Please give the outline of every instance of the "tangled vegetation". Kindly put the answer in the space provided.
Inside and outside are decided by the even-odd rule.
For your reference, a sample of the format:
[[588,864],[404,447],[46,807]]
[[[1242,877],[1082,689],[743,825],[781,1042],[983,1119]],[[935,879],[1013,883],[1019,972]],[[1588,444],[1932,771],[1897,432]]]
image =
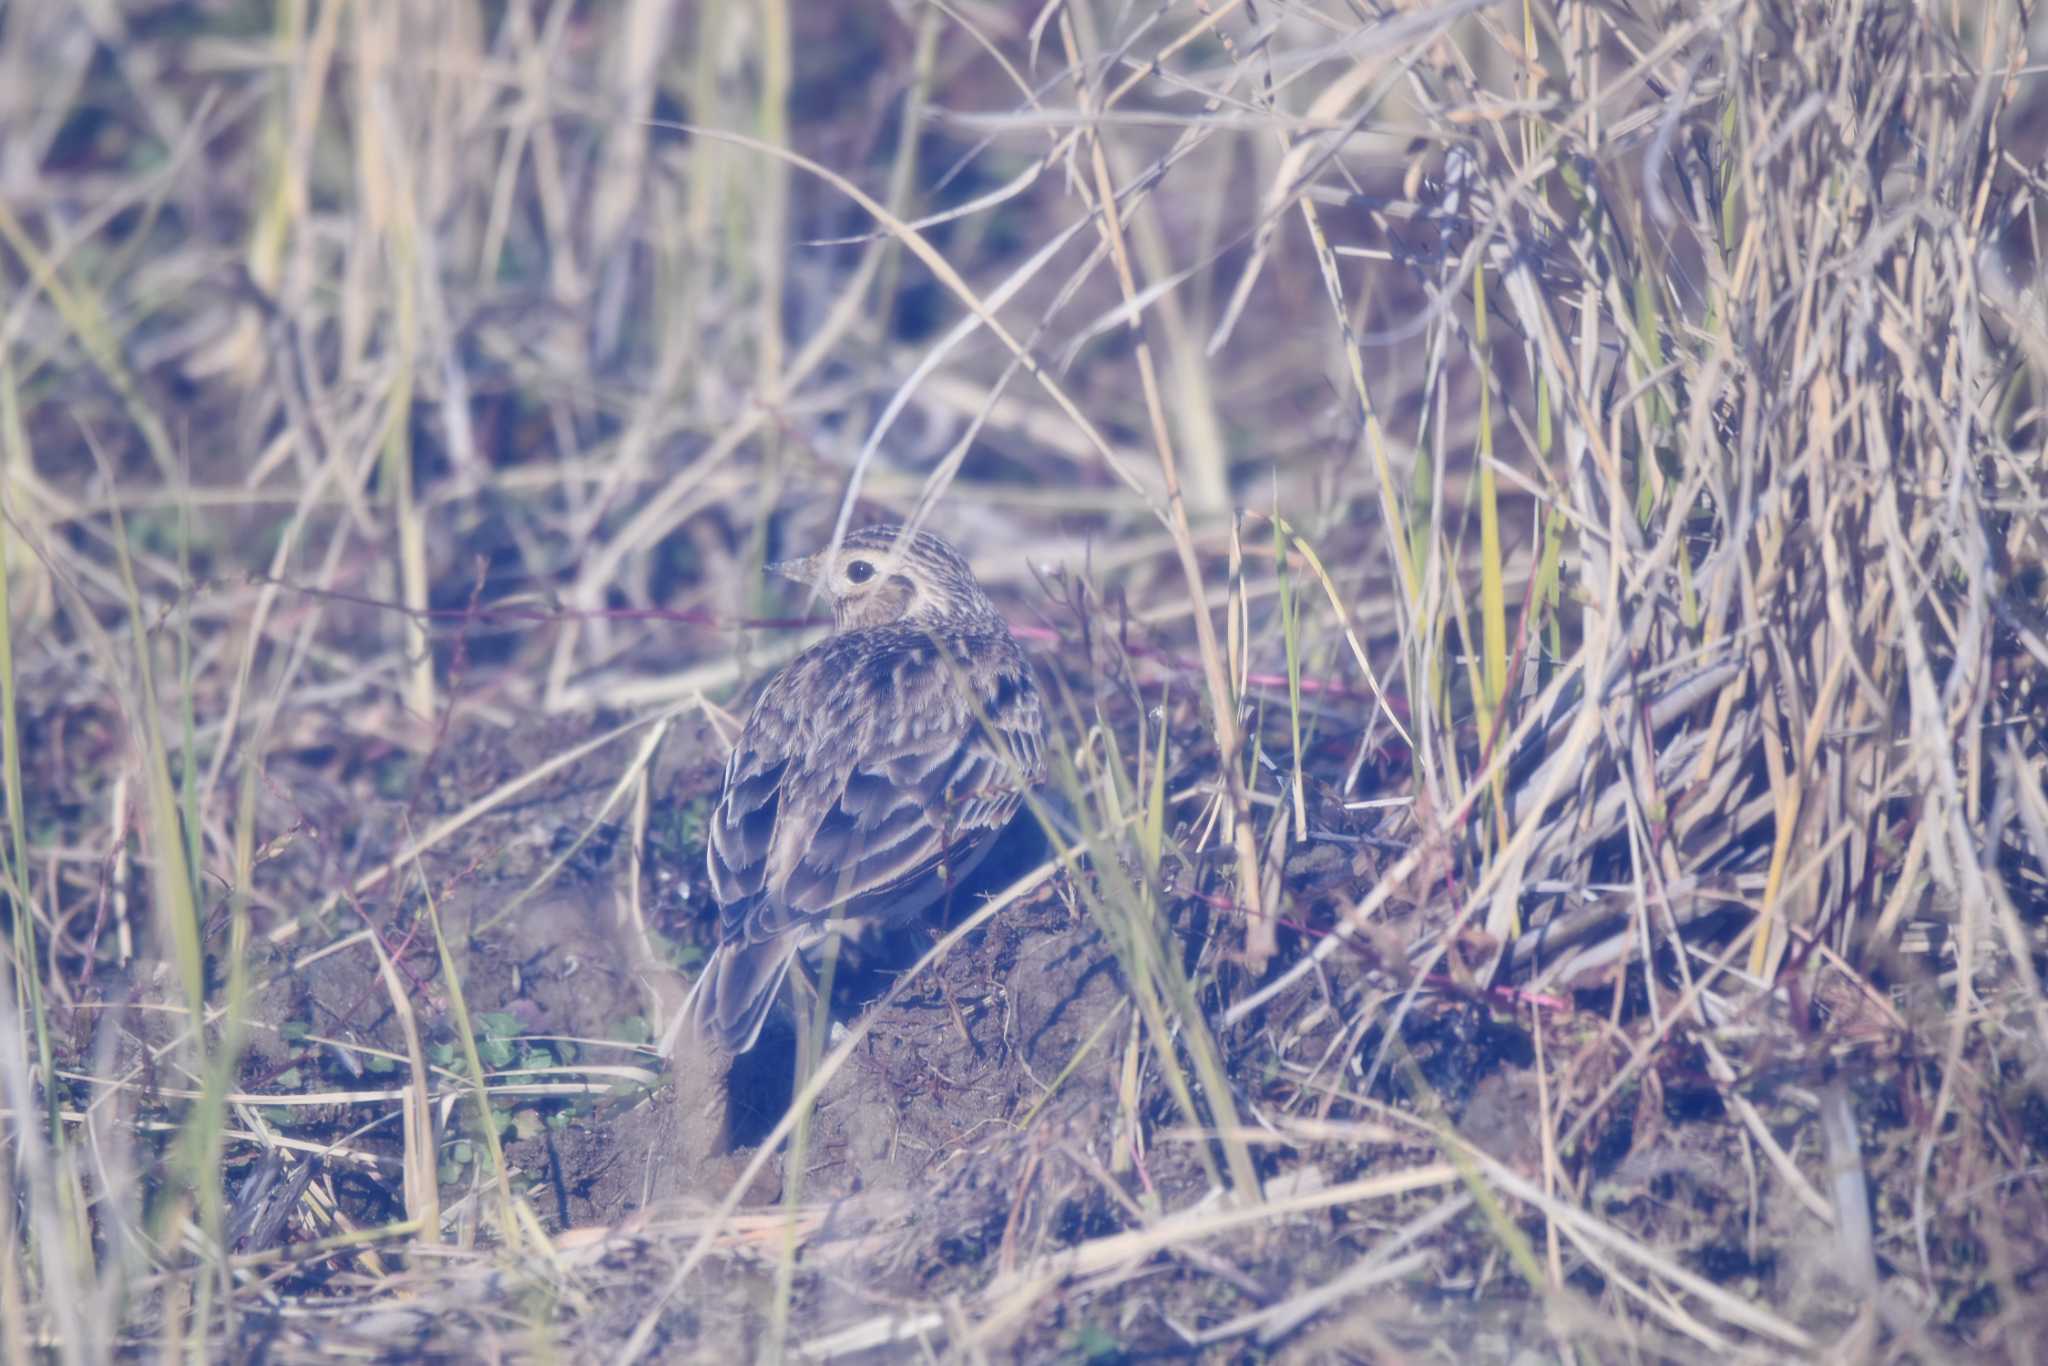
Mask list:
[[[2048,1335],[2048,741],[2048,306],[2040,273],[2048,151],[2043,21],[2021,0],[1586,0],[742,3],[14,3],[0,10],[0,726],[8,989],[0,1019],[0,1325],[9,1358],[385,1355],[1143,1358],[2032,1360]],[[708,936],[702,824],[746,690],[808,639],[802,596],[771,590],[762,563],[878,519],[924,521],[962,547],[1033,655],[1052,709],[1052,778],[1007,845],[914,943],[852,951],[823,984],[840,1025],[731,1079],[733,1153],[696,1150],[691,1060],[660,1047]]]

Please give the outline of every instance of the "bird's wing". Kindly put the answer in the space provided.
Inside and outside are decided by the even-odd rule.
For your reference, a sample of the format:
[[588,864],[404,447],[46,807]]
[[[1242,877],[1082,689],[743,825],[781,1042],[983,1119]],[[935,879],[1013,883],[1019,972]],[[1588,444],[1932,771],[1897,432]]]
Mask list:
[[789,767],[791,731],[780,708],[761,705],[771,700],[765,693],[749,718],[726,766],[722,793],[711,820],[707,844],[707,867],[714,896],[726,912],[725,937],[731,937],[734,916],[760,895],[781,805],[783,778]]
[[742,732],[711,827],[708,860],[726,937],[759,942],[839,910],[856,915],[943,868],[958,873],[980,843],[1010,820],[1026,787],[1042,775],[1040,703],[1021,658],[987,678],[972,703],[960,688],[961,671],[923,633],[865,634],[827,641],[797,659],[765,690]]

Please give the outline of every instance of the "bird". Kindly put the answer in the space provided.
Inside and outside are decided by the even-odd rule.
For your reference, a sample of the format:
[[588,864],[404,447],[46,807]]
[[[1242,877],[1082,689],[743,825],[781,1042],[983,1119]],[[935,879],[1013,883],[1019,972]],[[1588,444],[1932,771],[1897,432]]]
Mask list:
[[709,887],[719,905],[718,938],[684,1008],[698,1038],[736,1057],[753,1048],[796,956],[838,931],[911,922],[970,873],[1045,775],[1045,708],[1026,655],[960,554],[937,534],[882,524],[850,532],[835,550],[768,565],[767,570],[820,589],[831,599],[833,632],[800,653],[764,685],[735,743],[708,826]]

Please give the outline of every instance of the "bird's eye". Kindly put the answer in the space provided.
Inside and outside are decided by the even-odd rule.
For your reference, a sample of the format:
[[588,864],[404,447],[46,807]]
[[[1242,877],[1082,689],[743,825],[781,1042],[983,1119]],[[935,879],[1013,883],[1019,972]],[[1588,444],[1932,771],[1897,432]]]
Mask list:
[[863,584],[870,580],[875,572],[873,565],[864,560],[853,560],[848,564],[846,572],[849,580],[855,584]]

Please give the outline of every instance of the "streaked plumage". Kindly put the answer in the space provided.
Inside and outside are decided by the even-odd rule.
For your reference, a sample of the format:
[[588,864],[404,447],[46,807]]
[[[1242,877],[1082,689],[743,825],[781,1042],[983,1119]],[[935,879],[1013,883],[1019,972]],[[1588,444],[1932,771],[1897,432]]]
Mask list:
[[850,533],[828,565],[816,555],[770,567],[800,583],[818,583],[834,603],[835,633],[797,656],[761,691],[736,744],[710,825],[707,858],[711,887],[721,905],[720,940],[694,988],[689,1009],[698,1036],[738,1055],[753,1046],[795,954],[826,937],[835,921],[911,919],[961,881],[1017,812],[1025,791],[1043,779],[1043,712],[1028,661],[960,556],[938,537],[880,525]]

